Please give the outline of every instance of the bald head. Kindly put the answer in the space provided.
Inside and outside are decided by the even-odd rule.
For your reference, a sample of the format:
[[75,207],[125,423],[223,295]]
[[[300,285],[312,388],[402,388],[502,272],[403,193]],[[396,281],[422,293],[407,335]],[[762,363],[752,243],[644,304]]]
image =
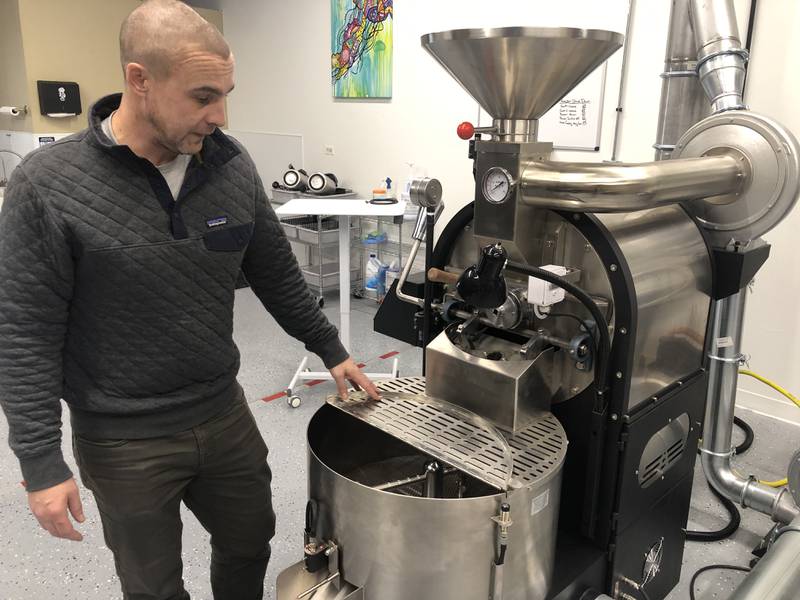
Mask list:
[[223,59],[228,59],[231,54],[230,48],[218,30],[185,3],[175,0],[146,0],[123,21],[120,33],[120,54],[123,70],[131,63],[141,64],[155,76],[160,78],[170,75],[173,65],[186,53],[200,51],[218,56]]

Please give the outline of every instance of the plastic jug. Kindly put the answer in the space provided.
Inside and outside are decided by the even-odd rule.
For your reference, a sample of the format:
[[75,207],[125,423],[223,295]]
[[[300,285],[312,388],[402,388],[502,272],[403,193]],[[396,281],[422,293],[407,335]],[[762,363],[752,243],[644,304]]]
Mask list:
[[366,265],[365,289],[375,291],[379,291],[379,281],[382,276],[385,276],[385,270],[382,272],[381,268],[384,266],[374,253],[369,253],[369,259]]
[[386,280],[388,268],[388,265],[385,264],[381,264],[378,274],[377,289],[377,296],[379,301],[382,301],[386,294]]

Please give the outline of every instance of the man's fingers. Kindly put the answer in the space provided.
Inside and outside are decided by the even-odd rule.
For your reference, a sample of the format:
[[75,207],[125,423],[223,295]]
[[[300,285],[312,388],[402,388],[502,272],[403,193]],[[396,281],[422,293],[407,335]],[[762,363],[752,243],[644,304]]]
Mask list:
[[359,370],[354,374],[349,377],[357,389],[362,389],[367,392],[368,396],[373,399],[380,399],[380,394],[374,383],[362,372]]
[[82,541],[83,537],[73,526],[66,515],[64,515],[53,523],[57,537],[68,539],[74,541]]
[[68,504],[69,510],[73,517],[80,523],[84,523],[85,518],[79,493],[77,487],[68,497]]
[[51,520],[45,521],[40,519],[39,522],[41,527],[44,529],[54,537],[59,537],[56,529]]
[[333,375],[335,381],[337,386],[337,392],[340,399],[346,400],[348,397],[347,387],[345,377],[342,375]]
[[46,519],[42,518],[38,520],[42,528],[46,530],[52,537],[67,539],[75,541],[82,541],[83,537],[72,525],[64,514],[61,518],[50,518]]
[[377,400],[381,398],[380,392],[377,387],[372,381],[365,377],[366,381],[362,386],[367,393],[372,399]]
[[348,396],[346,386],[347,381],[357,390],[365,390],[371,399],[380,399],[380,394],[377,388],[355,363],[351,358],[349,358],[330,370],[333,377],[337,385],[339,397],[346,400]]
[[45,489],[28,492],[28,501],[31,511],[42,527],[53,536],[78,541],[82,540],[83,536],[74,528],[69,513],[79,522],[83,522],[85,519],[77,485],[74,479],[70,479]]

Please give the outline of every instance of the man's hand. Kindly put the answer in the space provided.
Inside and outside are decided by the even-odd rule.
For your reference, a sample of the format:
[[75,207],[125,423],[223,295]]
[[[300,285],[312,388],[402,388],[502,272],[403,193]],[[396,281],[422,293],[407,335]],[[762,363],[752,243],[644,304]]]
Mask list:
[[81,524],[85,521],[78,488],[73,477],[66,481],[46,489],[28,493],[29,506],[32,512],[42,527],[49,532],[52,536],[77,541],[82,541],[83,537],[73,526],[69,518],[67,510],[71,513],[73,518]]
[[380,394],[374,383],[365,375],[350,357],[343,362],[330,369],[331,374],[337,385],[339,397],[346,400],[348,396],[347,389],[347,381],[357,390],[362,389],[373,399],[380,399]]

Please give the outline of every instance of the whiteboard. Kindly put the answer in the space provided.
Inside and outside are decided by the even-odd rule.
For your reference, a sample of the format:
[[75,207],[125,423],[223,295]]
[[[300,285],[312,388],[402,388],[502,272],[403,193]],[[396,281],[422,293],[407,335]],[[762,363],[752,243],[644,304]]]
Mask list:
[[539,120],[539,141],[552,141],[555,149],[599,151],[603,111],[603,104],[607,66],[607,61],[602,67],[597,69],[577,86]]
[[225,132],[238,140],[247,150],[254,162],[258,172],[267,191],[271,190],[273,181],[280,181],[290,162],[297,169],[303,168],[304,158],[302,135],[296,134],[272,133],[232,130],[226,130]]

